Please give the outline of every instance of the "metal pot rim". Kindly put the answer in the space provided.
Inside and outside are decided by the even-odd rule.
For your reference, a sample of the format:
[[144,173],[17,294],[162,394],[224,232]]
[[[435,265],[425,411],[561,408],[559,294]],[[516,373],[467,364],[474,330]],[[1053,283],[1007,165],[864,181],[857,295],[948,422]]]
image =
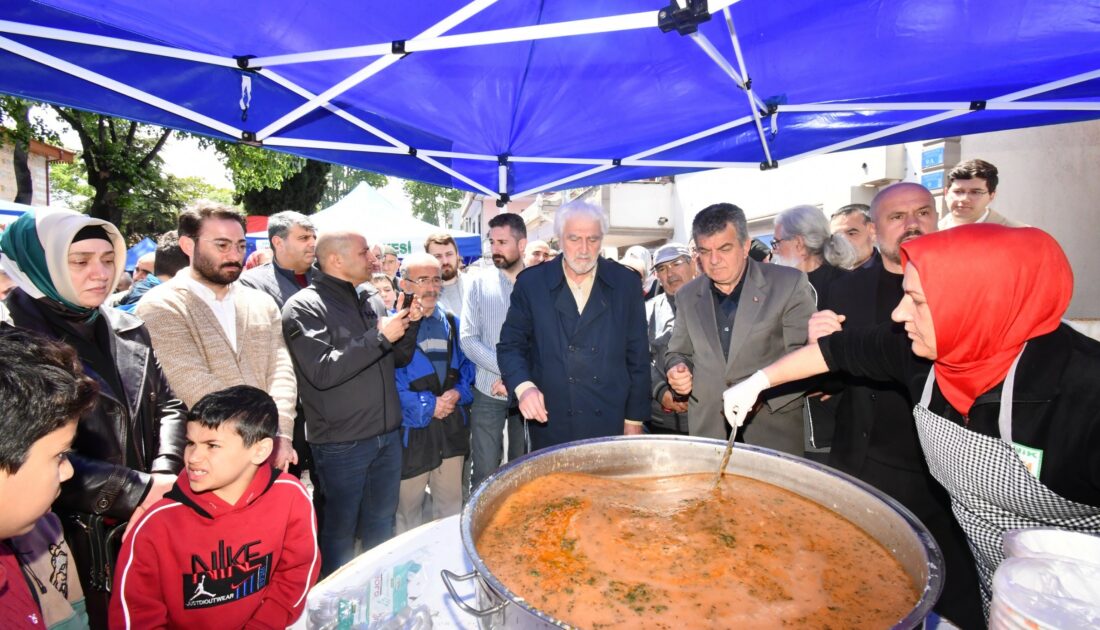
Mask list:
[[[462,543],[475,572],[490,590],[492,595],[519,606],[529,614],[549,624],[565,628],[572,627],[532,605],[501,582],[485,564],[476,548],[473,533],[473,515],[485,492],[494,485],[534,461],[552,457],[564,450],[590,448],[603,444],[636,441],[695,443],[715,449],[715,468],[727,443],[712,438],[666,435],[639,435],[596,438],[576,441],[558,445],[527,454],[501,467],[482,482],[471,494],[462,511],[460,524]],[[810,460],[762,447],[737,442],[735,451],[751,451],[759,455],[778,458],[846,482],[882,503],[900,517],[913,535],[921,541],[926,557],[928,576],[923,592],[914,607],[896,626],[902,628],[916,627],[923,621],[942,592],[944,578],[942,553],[934,538],[914,514],[896,500],[871,485],[843,472]],[[835,512],[832,508],[802,494],[797,489],[779,485],[784,488]]]

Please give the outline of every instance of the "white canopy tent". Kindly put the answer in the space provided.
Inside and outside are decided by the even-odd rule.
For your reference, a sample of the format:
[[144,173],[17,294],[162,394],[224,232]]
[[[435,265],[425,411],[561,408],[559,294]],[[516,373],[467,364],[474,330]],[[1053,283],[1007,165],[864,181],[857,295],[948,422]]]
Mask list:
[[319,232],[335,230],[351,230],[363,234],[371,245],[378,243],[392,246],[400,256],[422,251],[424,241],[431,233],[448,232],[459,246],[459,254],[464,257],[481,256],[481,236],[463,231],[443,228],[420,220],[397,209],[376,190],[365,183],[361,183],[341,200],[310,217]]

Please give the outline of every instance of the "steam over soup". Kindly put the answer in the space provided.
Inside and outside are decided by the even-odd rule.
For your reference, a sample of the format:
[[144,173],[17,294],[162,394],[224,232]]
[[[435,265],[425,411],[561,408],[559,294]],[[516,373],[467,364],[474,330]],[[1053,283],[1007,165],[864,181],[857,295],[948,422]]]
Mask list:
[[527,483],[505,499],[476,541],[477,550],[491,572],[516,595],[559,620],[581,628],[730,628],[737,627],[888,628],[904,617],[917,603],[918,592],[895,559],[869,535],[845,519],[815,503],[773,485],[740,476],[727,476],[718,490],[712,490],[713,474],[694,474],[666,477],[603,477],[574,473],[552,473]]

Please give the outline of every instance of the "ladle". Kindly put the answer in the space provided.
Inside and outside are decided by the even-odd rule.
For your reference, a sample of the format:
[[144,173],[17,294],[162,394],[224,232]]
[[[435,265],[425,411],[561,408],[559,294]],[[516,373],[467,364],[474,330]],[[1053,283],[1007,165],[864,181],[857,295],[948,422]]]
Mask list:
[[732,431],[727,443],[713,486],[716,489],[720,484],[727,466],[733,449],[736,436],[736,430]]

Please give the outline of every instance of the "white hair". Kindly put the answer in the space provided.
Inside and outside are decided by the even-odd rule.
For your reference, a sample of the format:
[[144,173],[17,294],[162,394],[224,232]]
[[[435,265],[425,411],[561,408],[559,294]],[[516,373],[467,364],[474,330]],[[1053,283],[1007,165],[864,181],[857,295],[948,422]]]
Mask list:
[[597,221],[600,223],[601,236],[605,236],[609,230],[609,219],[601,207],[587,202],[578,200],[562,206],[556,213],[554,224],[555,234],[560,240],[564,240],[564,227],[569,220],[575,217],[582,217]]
[[436,268],[440,268],[442,264],[434,256],[425,252],[416,252],[408,255],[403,258],[400,268],[400,277],[407,279],[409,269],[415,267],[432,266]]
[[775,225],[779,227],[783,238],[802,236],[805,248],[812,255],[822,257],[828,264],[849,270],[856,261],[858,255],[854,247],[841,232],[832,235],[829,223],[821,209],[808,205],[800,205],[782,211],[775,218]]

